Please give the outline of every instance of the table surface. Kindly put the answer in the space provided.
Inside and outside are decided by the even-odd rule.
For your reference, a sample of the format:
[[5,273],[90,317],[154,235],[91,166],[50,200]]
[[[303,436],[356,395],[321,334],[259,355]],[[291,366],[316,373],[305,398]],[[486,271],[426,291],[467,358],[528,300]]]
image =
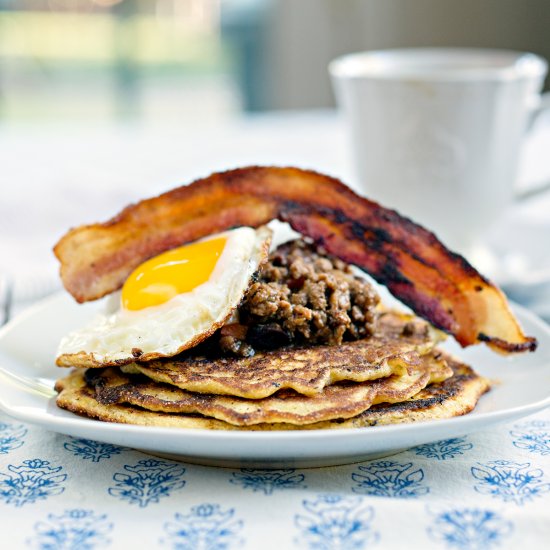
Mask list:
[[[515,423],[459,438],[423,445],[389,457],[354,465],[307,470],[285,469],[273,470],[213,468],[180,463],[97,442],[77,439],[41,430],[0,414],[0,500],[1,548],[97,548],[160,547],[185,549],[280,548],[350,549],[375,548],[402,548],[405,540],[411,547],[440,548],[516,548],[521,544],[542,550],[550,545],[550,409]],[[0,129],[0,274],[8,274],[15,284],[16,311],[58,287],[56,268],[50,247],[68,227],[107,218],[127,203],[217,170],[248,164],[293,164],[328,172],[354,183],[348,164],[346,142],[341,123],[332,112],[261,116],[218,127],[150,127],[130,126],[78,128],[69,126],[42,128],[24,127]],[[524,153],[521,181],[540,181],[549,176],[546,152],[550,143],[550,123],[529,143]],[[534,208],[548,228],[548,195],[524,208]]]

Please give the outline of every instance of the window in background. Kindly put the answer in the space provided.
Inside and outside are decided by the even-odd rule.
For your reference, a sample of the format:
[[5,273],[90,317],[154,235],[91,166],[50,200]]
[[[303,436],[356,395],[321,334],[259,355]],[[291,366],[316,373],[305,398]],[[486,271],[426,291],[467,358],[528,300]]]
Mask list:
[[550,59],[550,44],[547,38],[550,7],[548,0],[461,0],[345,0],[0,0],[0,120],[93,120],[114,118],[134,120],[207,123],[222,120],[243,110],[247,112],[274,110],[325,108],[335,106],[326,67],[331,59],[347,52],[369,49],[428,46],[456,46],[506,48],[532,51]]
[[469,47],[500,48],[534,52],[550,60],[550,41],[547,36],[550,25],[550,2],[546,0],[460,0],[297,0],[222,0],[222,27],[227,38],[232,40],[237,61],[239,81],[245,107],[249,110],[274,110],[324,108],[335,106],[327,71],[327,64],[336,56],[355,51],[404,47]]
[[223,45],[220,29],[220,0],[0,0],[0,121],[43,121],[75,120],[84,121],[117,118],[148,121],[177,120],[184,122],[199,120],[206,122],[230,116],[241,108],[239,95],[230,72],[233,66],[231,49]]

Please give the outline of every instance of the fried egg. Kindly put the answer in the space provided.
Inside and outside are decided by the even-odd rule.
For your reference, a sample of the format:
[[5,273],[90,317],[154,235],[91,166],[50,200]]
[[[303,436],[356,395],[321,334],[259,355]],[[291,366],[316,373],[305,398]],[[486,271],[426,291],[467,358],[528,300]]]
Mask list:
[[271,230],[265,226],[260,228],[240,227],[170,250],[148,260],[136,268],[124,283],[121,292],[111,296],[106,312],[98,316],[85,328],[71,333],[61,341],[56,362],[59,366],[97,367],[124,364],[136,360],[147,361],[155,358],[172,356],[196,345],[212,334],[228,320],[243,298],[254,274],[267,257],[271,240]]

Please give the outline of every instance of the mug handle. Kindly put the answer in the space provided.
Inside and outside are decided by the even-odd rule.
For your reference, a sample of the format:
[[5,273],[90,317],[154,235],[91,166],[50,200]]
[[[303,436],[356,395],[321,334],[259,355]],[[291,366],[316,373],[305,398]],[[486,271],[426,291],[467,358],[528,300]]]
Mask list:
[[537,96],[530,109],[531,110],[529,123],[528,124],[528,129],[531,129],[535,122],[539,117],[542,113],[550,109],[550,92],[546,92]]
[[[536,121],[543,112],[550,111],[550,92],[545,93],[537,96],[531,107],[530,117],[528,124],[528,131],[532,128]],[[523,201],[547,191],[550,189],[550,180],[540,185],[516,193],[516,200]]]

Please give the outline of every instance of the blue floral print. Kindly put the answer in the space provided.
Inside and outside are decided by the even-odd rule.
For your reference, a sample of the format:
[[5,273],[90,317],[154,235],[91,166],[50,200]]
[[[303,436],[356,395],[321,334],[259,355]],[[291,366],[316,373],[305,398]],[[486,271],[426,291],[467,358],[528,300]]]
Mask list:
[[374,496],[404,498],[415,498],[429,493],[429,488],[423,485],[424,473],[421,468],[415,469],[412,463],[403,463],[388,461],[378,461],[365,466],[359,466],[358,471],[352,474],[352,478],[357,484],[352,488],[353,492]]
[[369,547],[378,540],[379,535],[372,528],[372,521],[374,517],[374,509],[370,506],[365,506],[362,497],[356,496],[343,496],[327,494],[319,496],[316,500],[304,500],[303,504],[306,514],[296,514],[295,519],[295,524],[301,532],[296,542],[300,548],[306,547],[312,550],[331,550],[335,549],[356,550],[362,550]]
[[265,469],[241,469],[241,471],[234,473],[230,482],[237,485],[241,485],[245,489],[251,489],[255,492],[262,492],[266,495],[270,495],[276,490],[300,488],[305,488],[303,474],[297,474],[295,469],[278,469],[273,470]]
[[128,465],[124,466],[125,472],[118,472],[114,474],[113,479],[117,484],[108,490],[110,495],[127,501],[131,504],[136,504],[141,507],[145,507],[152,503],[158,503],[161,498],[168,497],[172,492],[181,489],[186,482],[182,479],[186,469],[177,464],[151,459],[140,460],[135,466]]
[[165,524],[166,538],[161,539],[161,543],[166,544],[177,550],[228,550],[241,546],[244,542],[240,536],[243,526],[243,522],[234,518],[235,512],[233,508],[224,511],[218,504],[205,503],[192,508],[189,514],[176,513],[173,521]]
[[24,438],[27,433],[25,426],[8,423],[0,422],[0,454],[6,454],[20,447],[24,444]]
[[472,476],[480,482],[475,485],[475,490],[483,494],[487,494],[507,502],[512,502],[518,505],[522,505],[545,493],[550,491],[550,484],[543,479],[544,472],[539,469],[530,469],[530,463],[518,463],[505,460],[496,460],[471,468]]
[[115,455],[120,454],[125,448],[109,444],[86,439],[76,439],[72,438],[64,444],[64,447],[67,451],[72,452],[75,456],[79,456],[83,459],[88,459],[94,462],[99,462],[103,459],[108,459]]
[[465,438],[452,438],[418,446],[414,450],[417,456],[424,456],[431,459],[442,460],[452,459],[473,448],[472,444],[467,442]]
[[513,445],[520,449],[526,450],[534,454],[538,454],[544,456],[550,455],[550,421],[536,420],[515,426],[515,430],[510,431],[510,435],[514,438]]
[[30,546],[42,550],[92,550],[98,547],[103,548],[111,542],[108,536],[114,525],[107,521],[107,515],[97,515],[90,510],[76,509],[66,510],[62,515],[49,514],[46,521],[40,521],[35,524],[34,528],[36,535],[27,541]]
[[503,538],[509,535],[513,528],[512,524],[493,511],[485,509],[473,508],[462,508],[460,509],[452,509],[438,514],[428,531],[434,540],[444,542],[450,548],[464,550],[488,550],[499,545]]
[[51,467],[49,461],[39,459],[25,460],[20,466],[8,465],[8,474],[0,472],[0,499],[2,499],[8,504],[12,504],[18,507],[62,493],[65,490],[63,484],[67,478],[67,474],[61,473],[62,467]]

